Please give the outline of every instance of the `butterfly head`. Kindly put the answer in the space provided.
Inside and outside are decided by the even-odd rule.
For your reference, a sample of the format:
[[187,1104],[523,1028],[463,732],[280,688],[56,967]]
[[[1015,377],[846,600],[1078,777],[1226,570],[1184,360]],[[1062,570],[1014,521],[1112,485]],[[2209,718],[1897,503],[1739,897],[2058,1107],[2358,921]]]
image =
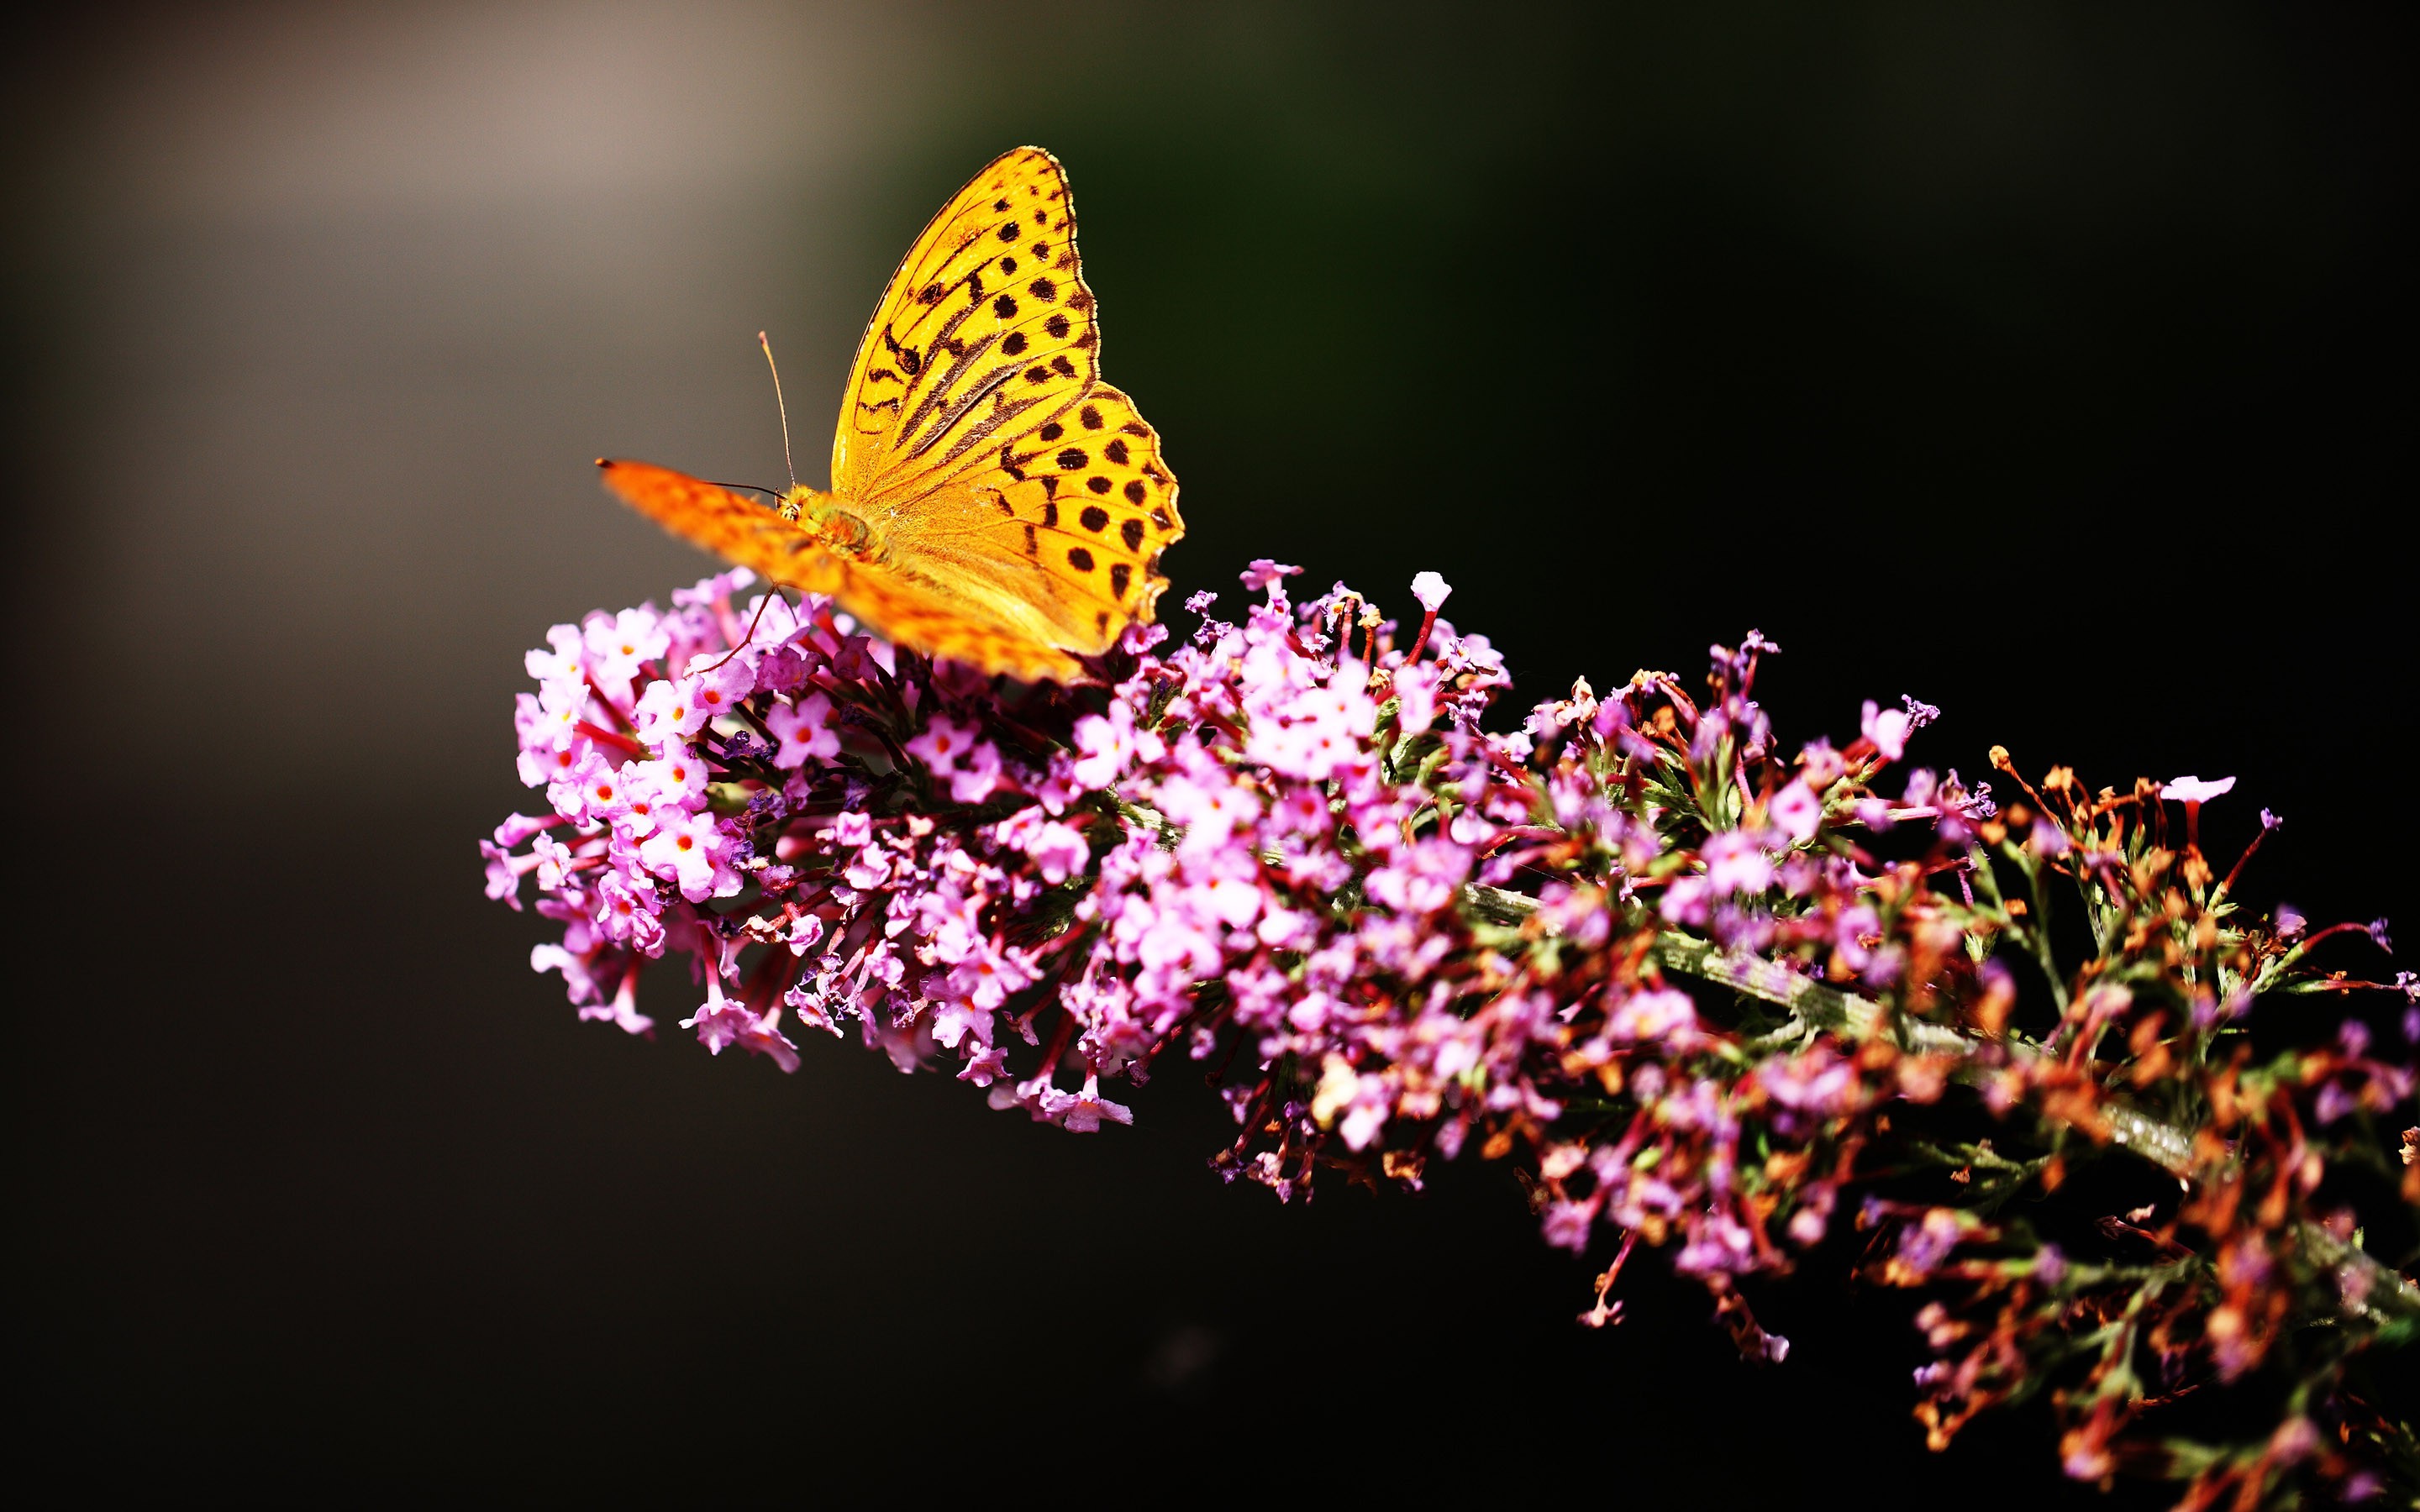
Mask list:
[[844,556],[865,561],[878,555],[875,532],[861,517],[842,506],[836,495],[797,485],[785,495],[778,508],[783,518],[804,524],[826,548]]

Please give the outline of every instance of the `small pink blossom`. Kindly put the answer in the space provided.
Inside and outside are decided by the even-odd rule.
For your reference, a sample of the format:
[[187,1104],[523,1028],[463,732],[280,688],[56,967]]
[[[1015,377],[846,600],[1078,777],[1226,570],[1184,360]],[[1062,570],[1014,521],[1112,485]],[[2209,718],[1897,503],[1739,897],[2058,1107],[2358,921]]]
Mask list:
[[1806,782],[1793,780],[1784,784],[1768,806],[1768,817],[1795,842],[1803,842],[1812,838],[1820,826],[1823,815],[1823,803]]
[[2163,799],[2196,804],[2208,801],[2232,791],[2236,781],[2234,777],[2207,780],[2185,775],[2162,786],[2161,795]]
[[698,700],[689,679],[652,682],[641,697],[632,716],[639,741],[659,750],[694,735],[706,723],[709,714]]
[[776,702],[766,715],[766,726],[779,743],[775,760],[779,765],[793,767],[835,764],[842,751],[834,727],[834,708],[829,696],[818,689],[792,702]]
[[1607,1032],[1611,1039],[1624,1042],[1665,1041],[1683,1041],[1694,1035],[1697,1022],[1694,1006],[1686,995],[1672,989],[1636,993],[1625,998],[1608,1018]]
[[1908,714],[1900,710],[1883,710],[1870,700],[1864,704],[1860,721],[1860,733],[1885,760],[1897,761],[1903,755],[1906,738],[1911,732],[1912,721]]

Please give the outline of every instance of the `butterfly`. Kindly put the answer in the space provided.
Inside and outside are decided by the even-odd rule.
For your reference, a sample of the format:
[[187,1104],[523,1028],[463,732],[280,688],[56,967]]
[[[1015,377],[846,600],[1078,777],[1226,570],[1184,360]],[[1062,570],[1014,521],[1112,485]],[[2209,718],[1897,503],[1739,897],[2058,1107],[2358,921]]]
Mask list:
[[795,486],[772,506],[723,486],[644,462],[599,459],[606,487],[675,532],[782,585],[830,596],[869,628],[902,647],[1030,680],[1088,681],[1082,659],[1109,650],[1131,623],[1150,624],[1167,580],[1158,571],[1162,551],[1184,535],[1175,480],[1161,455],[1159,439],[1126,394],[1101,380],[1096,301],[1081,278],[1067,177],[1052,154],[1029,146],[998,157],[952,197],[911,245],[868,323],[848,378],[833,443],[830,493]]

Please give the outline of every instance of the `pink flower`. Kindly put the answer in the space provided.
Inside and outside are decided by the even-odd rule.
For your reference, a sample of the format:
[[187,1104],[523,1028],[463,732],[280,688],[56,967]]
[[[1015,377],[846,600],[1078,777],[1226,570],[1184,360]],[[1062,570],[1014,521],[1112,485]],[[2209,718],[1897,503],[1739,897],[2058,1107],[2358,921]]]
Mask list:
[[638,740],[659,751],[696,733],[706,723],[709,713],[699,702],[690,679],[651,683],[642,695],[632,716]]
[[1768,817],[1796,842],[1803,842],[1812,838],[1819,827],[1823,817],[1823,803],[1806,782],[1794,780],[1784,784],[1768,806]]
[[1433,614],[1438,611],[1452,590],[1438,573],[1432,571],[1423,571],[1416,575],[1411,583],[1411,592],[1425,612]]
[[1166,747],[1156,734],[1138,730],[1131,709],[1123,702],[1113,702],[1106,715],[1089,715],[1078,720],[1074,729],[1077,756],[1072,774],[1074,781],[1082,788],[1096,789],[1111,786],[1127,768],[1135,764],[1156,762],[1166,754]]
[[738,890],[738,880],[722,863],[727,846],[711,811],[664,811],[655,833],[643,841],[639,852],[642,862],[656,874],[675,882],[683,897],[693,903]]
[[760,1015],[722,995],[718,978],[708,974],[708,999],[691,1017],[679,1021],[682,1027],[694,1028],[698,1041],[718,1057],[723,1049],[736,1045],[772,1058],[784,1072],[795,1072],[800,1063],[795,1044],[778,1031],[781,1009],[775,1008]]
[[2196,805],[2231,792],[2237,779],[2232,777],[2204,781],[2196,777],[2186,776],[2174,779],[2162,787],[2161,795],[2163,799]]
[[631,687],[646,663],[665,656],[671,641],[652,608],[625,609],[614,615],[589,615],[583,629],[583,647],[598,684],[614,696],[627,702]]
[[706,765],[686,744],[668,748],[659,759],[636,764],[625,779],[633,793],[634,803],[642,794],[658,807],[693,804],[705,795],[708,778]]
[[1886,760],[1897,761],[1903,755],[1906,738],[1911,732],[1911,716],[1900,710],[1882,710],[1870,700],[1864,703],[1860,723],[1860,733]]
[[504,902],[517,912],[522,909],[519,895],[519,880],[539,865],[540,857],[535,855],[513,856],[504,848],[491,841],[482,841],[479,848],[485,860],[486,896],[491,900]]
[[1131,1109],[1100,1096],[1097,1075],[1088,1075],[1079,1092],[1071,1095],[1047,1088],[1043,1094],[1044,1111],[1070,1133],[1096,1133],[1104,1119],[1128,1126],[1133,1122]]
[[1751,832],[1735,830],[1719,833],[1708,839],[1701,851],[1707,866],[1707,885],[1716,894],[1761,893],[1773,887],[1775,872],[1771,858],[1763,849],[1761,836]]
[[1619,1042],[1668,1041],[1681,1046],[1696,1037],[1697,1018],[1692,1002],[1684,993],[1666,989],[1632,994],[1617,1007],[1607,1021],[1607,1036]]
[[950,776],[951,797],[957,803],[971,805],[981,804],[1003,784],[1001,762],[998,748],[987,740],[973,745],[960,764]]
[[833,707],[828,694],[814,690],[792,702],[775,702],[766,715],[765,724],[780,744],[774,759],[779,765],[789,767],[835,764],[842,752],[833,719]]
[[983,802],[1000,783],[1001,770],[998,748],[981,738],[977,727],[937,716],[931,719],[924,733],[906,743],[906,749],[929,769],[937,781],[947,782],[954,802],[972,804]]

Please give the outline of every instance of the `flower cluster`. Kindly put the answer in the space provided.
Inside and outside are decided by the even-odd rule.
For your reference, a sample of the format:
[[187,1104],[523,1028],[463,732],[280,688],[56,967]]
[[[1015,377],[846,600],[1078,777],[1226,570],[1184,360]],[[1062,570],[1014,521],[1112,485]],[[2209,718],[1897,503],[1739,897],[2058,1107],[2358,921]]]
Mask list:
[[[2198,810],[2232,785],[2192,779],[2090,793],[2065,768],[2032,783],[1996,748],[1992,765],[2023,795],[1904,764],[1931,706],[1866,704],[1854,741],[1784,746],[1753,696],[1764,639],[1716,648],[1702,698],[1661,671],[1536,705],[1514,732],[1484,728],[1509,680],[1490,644],[1440,618],[1446,584],[1423,573],[1410,638],[1344,585],[1297,606],[1281,565],[1261,562],[1244,579],[1260,598],[1233,624],[1202,593],[1189,644],[1135,630],[1082,689],[999,684],[861,635],[824,600],[754,596],[741,569],[650,606],[553,629],[518,711],[521,774],[551,811],[506,821],[486,850],[490,895],[519,905],[524,877],[565,933],[532,961],[563,976],[580,1013],[647,1033],[636,986],[648,961],[686,954],[704,998],[680,1027],[796,1068],[798,1030],[855,1031],[907,1071],[939,1062],[1004,1107],[1082,1133],[1133,1117],[1104,1087],[1141,1082],[1168,1050],[1207,1064],[1239,1127],[1215,1166],[1291,1198],[1325,1168],[1418,1187],[1431,1160],[1516,1158],[1551,1244],[1613,1252],[1584,1322],[1616,1321],[1619,1271],[1641,1241],[1708,1288],[1725,1328],[1752,1359],[1782,1360],[1789,1342],[1759,1325],[1744,1288],[1862,1231],[1872,1280],[1931,1289],[1918,1414],[1940,1445],[1981,1408],[2047,1392],[2062,1419],[2069,1473],[2091,1480],[2129,1467],[2186,1479],[2189,1502],[2376,1488],[2411,1472],[2412,1437],[2377,1408],[2362,1371],[2420,1322],[2420,1293],[2365,1249],[2362,1210],[2420,1205],[2420,1132],[2384,1142],[2412,1111],[2413,1073],[2385,1044],[2420,1036],[2420,1010],[2378,1032],[2350,1016],[2335,1041],[2257,1055],[2248,1026],[2258,1005],[2309,991],[2420,994],[2409,974],[2387,985],[2317,971],[2311,952],[2335,937],[2386,946],[2385,925],[2324,929],[2245,914],[2198,847]],[[2251,1440],[2153,1438],[2142,1425],[2181,1392],[2260,1377],[2282,1382],[2284,1408]],[[2002,1212],[2011,1196],[2106,1188],[2071,1178],[2104,1159],[2148,1183],[2149,1200],[2070,1232]],[[2079,961],[2052,948],[2053,903],[2078,910],[2092,949]]]

